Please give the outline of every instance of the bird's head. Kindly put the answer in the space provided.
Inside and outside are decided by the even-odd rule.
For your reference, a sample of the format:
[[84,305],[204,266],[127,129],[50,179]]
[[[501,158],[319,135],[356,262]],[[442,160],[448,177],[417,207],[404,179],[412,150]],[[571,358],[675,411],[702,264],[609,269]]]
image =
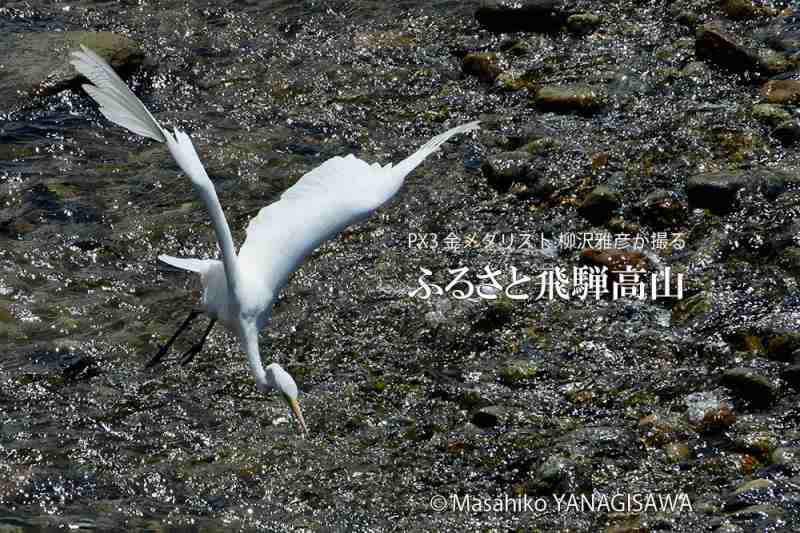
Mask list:
[[293,377],[275,362],[267,366],[266,371],[268,379],[277,391],[287,403],[299,424],[303,434],[307,433],[307,428],[298,401],[298,389]]

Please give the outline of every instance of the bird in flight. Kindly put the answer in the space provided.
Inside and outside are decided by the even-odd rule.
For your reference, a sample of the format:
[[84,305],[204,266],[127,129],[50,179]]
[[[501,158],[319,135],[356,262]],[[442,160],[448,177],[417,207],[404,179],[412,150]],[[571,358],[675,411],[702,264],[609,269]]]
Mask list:
[[215,190],[188,135],[175,127],[173,134],[161,127],[144,105],[106,62],[93,51],[82,45],[81,50],[72,52],[71,65],[93,84],[82,85],[87,94],[99,104],[101,113],[110,121],[134,133],[166,144],[172,156],[191,181],[195,191],[207,208],[222,255],[222,260],[183,258],[161,255],[157,259],[172,266],[199,274],[203,288],[202,311],[193,310],[171,338],[146,365],[153,366],[164,356],[180,333],[203,311],[211,320],[200,341],[183,355],[180,362],[185,365],[198,353],[217,320],[234,333],[246,355],[258,389],[264,392],[277,390],[289,406],[303,433],[308,431],[298,401],[298,388],[292,376],[276,363],[263,366],[259,350],[258,333],[269,320],[275,300],[291,274],[313,250],[351,224],[363,220],[393,197],[409,173],[452,136],[478,129],[478,121],[460,125],[434,137],[410,156],[396,165],[369,164],[353,155],[333,157],[303,176],[282,194],[279,200],[261,209],[247,226],[246,238],[237,255],[233,238]]

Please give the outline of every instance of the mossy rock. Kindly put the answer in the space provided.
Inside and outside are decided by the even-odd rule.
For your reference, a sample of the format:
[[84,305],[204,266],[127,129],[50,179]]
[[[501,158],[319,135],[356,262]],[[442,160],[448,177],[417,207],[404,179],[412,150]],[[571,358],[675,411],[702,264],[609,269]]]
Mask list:
[[604,89],[587,85],[547,85],[541,87],[536,93],[534,100],[535,105],[542,110],[558,113],[567,113],[592,114],[600,110],[606,103],[607,96]]
[[672,308],[672,312],[671,319],[673,323],[681,324],[704,315],[711,311],[712,307],[712,297],[710,292],[703,291],[695,295],[685,299],[677,301]]
[[32,156],[36,153],[35,146],[14,144],[0,144],[0,161],[11,161],[16,159],[20,159]]
[[525,384],[535,377],[539,369],[538,365],[530,361],[524,360],[515,360],[504,365],[499,371],[499,375],[502,382],[510,386]]

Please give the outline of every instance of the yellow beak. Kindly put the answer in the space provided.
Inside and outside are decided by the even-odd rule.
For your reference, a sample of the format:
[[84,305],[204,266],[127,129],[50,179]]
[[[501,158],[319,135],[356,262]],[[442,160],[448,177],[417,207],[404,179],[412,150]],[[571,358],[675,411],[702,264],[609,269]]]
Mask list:
[[300,425],[302,434],[307,434],[308,432],[307,427],[302,414],[298,401],[294,399],[289,398],[288,401],[290,407],[295,417],[298,421]]

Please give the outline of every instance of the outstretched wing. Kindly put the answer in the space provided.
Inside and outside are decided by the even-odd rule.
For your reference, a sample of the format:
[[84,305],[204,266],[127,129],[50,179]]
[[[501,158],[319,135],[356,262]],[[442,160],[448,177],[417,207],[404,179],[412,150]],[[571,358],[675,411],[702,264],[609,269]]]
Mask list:
[[[188,135],[176,128],[173,135],[161,127],[144,105],[101,57],[85,46],[81,45],[81,51],[73,51],[71,64],[82,74],[94,84],[83,84],[84,89],[100,106],[100,112],[111,121],[137,134],[167,143],[170,153],[181,168],[189,177],[198,195],[208,210],[221,249],[229,288],[235,290],[240,284],[240,275],[235,259],[235,249],[229,228],[212,182],[209,178]],[[164,261],[173,265],[175,261],[184,261],[183,265],[174,265],[189,270],[197,270],[188,267],[185,261],[173,257],[173,264],[168,259]]]
[[84,89],[100,106],[100,112],[111,121],[137,134],[162,142],[166,142],[166,136],[164,131],[139,99],[135,96],[127,85],[105,61],[93,51],[81,44],[81,51],[72,52],[71,64],[94,85],[87,84],[81,85]]
[[453,128],[435,137],[406,159],[395,166],[374,164],[370,165],[352,155],[331,158],[304,176],[283,193],[280,200],[265,207],[250,222],[247,228],[247,237],[239,252],[240,266],[249,273],[263,276],[273,292],[279,291],[286,283],[289,276],[317,246],[336,235],[349,225],[365,218],[390,199],[398,191],[406,176],[428,156],[452,136],[479,128],[477,121]]

